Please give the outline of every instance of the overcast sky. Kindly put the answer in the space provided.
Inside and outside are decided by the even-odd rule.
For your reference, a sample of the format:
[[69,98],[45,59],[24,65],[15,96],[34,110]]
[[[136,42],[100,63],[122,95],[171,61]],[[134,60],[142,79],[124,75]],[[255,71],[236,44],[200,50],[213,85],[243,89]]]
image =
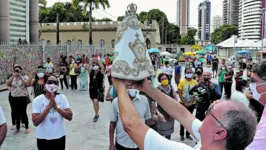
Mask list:
[[[176,23],[176,7],[177,0],[163,0],[165,1],[157,0],[109,0],[111,7],[112,8],[109,8],[104,11],[100,9],[101,10],[98,10],[94,11],[93,16],[97,18],[101,18],[105,17],[109,18],[113,20],[116,20],[118,16],[124,15],[128,4],[133,3],[137,4],[138,8],[138,13],[142,11],[148,11],[151,9],[157,8],[166,13],[166,14],[168,18],[171,23]],[[198,4],[204,0],[190,0],[190,26],[193,27],[197,28],[198,22]],[[210,0],[211,2],[211,16],[222,15],[222,1],[224,0]],[[71,0],[47,0],[48,4],[48,7],[53,5],[53,3],[58,2],[67,2],[65,1],[71,2]]]

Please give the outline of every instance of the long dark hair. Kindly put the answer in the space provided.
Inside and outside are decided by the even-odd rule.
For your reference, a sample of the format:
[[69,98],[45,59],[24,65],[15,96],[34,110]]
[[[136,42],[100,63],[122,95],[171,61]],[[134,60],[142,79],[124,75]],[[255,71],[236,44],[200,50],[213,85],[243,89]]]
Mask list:
[[[52,76],[56,78],[57,80],[58,81],[58,80],[56,76],[54,74],[50,74],[46,76],[45,75],[44,82],[44,86],[46,84],[50,76],[51,77]],[[59,94],[56,90],[55,95],[59,95],[60,93]],[[46,92],[46,89],[44,89],[44,93],[43,94],[47,93]],[[59,85],[59,81],[58,83],[58,87]]]
[[[100,89],[101,88],[103,84],[104,81],[103,80],[104,75],[102,74],[100,70],[102,69],[99,67],[99,70],[96,76],[97,87],[98,85]],[[90,74],[90,82],[90,86],[93,82],[91,82],[92,81],[93,81],[93,78],[95,74],[95,72],[93,69]]]
[[[35,76],[35,84],[39,79],[39,78],[37,74]],[[38,66],[37,69],[46,69],[42,66]],[[45,80],[45,76],[46,76],[44,72],[44,77],[43,77]]]

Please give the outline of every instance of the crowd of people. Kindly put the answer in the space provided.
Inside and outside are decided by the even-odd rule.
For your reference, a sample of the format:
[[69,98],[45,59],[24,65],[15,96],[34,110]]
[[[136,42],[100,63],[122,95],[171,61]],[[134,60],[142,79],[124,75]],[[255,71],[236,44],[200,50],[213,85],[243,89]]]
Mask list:
[[[156,77],[150,76],[143,80],[143,84],[112,78],[112,58],[108,55],[102,58],[95,55],[90,59],[80,55],[73,57],[62,56],[58,67],[54,66],[50,58],[47,58],[47,62],[42,66],[38,66],[28,77],[23,71],[23,67],[19,64],[13,64],[14,73],[9,78],[6,83],[9,90],[9,100],[11,108],[12,129],[15,135],[20,132],[21,124],[25,129],[25,134],[30,133],[27,112],[27,104],[32,103],[32,121],[36,129],[37,146],[39,150],[55,149],[60,150],[65,149],[66,139],[65,119],[71,121],[73,114],[66,96],[57,92],[60,84],[62,91],[64,88],[73,90],[88,91],[95,113],[93,121],[97,122],[99,118],[100,101],[111,101],[109,133],[110,145],[109,150],[140,149],[151,150],[160,149],[192,149],[191,147],[181,143],[170,141],[175,127],[175,119],[180,123],[180,141],[189,140],[194,140],[198,143],[194,149],[217,149],[238,150],[249,149],[262,150],[266,140],[264,135],[266,126],[264,106],[266,102],[265,98],[266,62],[252,63],[252,59],[236,64],[229,63],[225,60],[220,60],[209,53],[206,57],[206,63],[202,63],[197,57],[191,58],[183,65],[177,61],[173,67],[166,61],[162,66],[162,72]],[[0,115],[0,144],[2,144],[6,133],[6,122],[4,117]],[[105,90],[104,81],[106,77],[110,87]],[[155,61],[158,55],[151,56],[151,61]],[[154,80],[158,81],[159,85],[155,87]],[[159,68],[156,61],[153,68]],[[28,91],[28,87],[32,87],[32,92]],[[34,98],[33,102],[30,98],[31,93]],[[3,114],[1,108],[0,114]]]

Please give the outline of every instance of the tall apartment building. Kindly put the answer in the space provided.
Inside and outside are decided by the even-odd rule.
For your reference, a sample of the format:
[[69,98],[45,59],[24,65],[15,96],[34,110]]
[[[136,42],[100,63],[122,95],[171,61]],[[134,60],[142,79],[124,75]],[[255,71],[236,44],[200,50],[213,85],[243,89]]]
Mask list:
[[218,15],[216,16],[214,16],[212,20],[212,24],[211,27],[212,25],[211,32],[215,32],[213,31],[223,25],[222,17]]
[[37,43],[39,38],[38,33],[38,28],[39,30],[38,23],[38,0],[1,0],[0,3],[0,41],[3,42],[14,42],[18,40],[19,38],[22,40],[27,40],[28,42]]
[[238,26],[239,9],[239,1],[241,0],[223,0],[223,24],[233,25]]
[[265,3],[265,0],[240,0],[239,3],[239,35],[240,39],[259,40],[261,37],[261,31],[262,25],[261,20],[261,13],[262,3],[266,4]]
[[180,34],[182,35],[186,34],[187,31],[189,27],[190,11],[190,0],[177,0],[177,24],[180,28]]
[[209,0],[205,0],[205,1],[199,4],[198,13],[198,39],[202,41],[206,41],[210,40],[210,23],[211,17],[210,19],[211,13],[211,2]]

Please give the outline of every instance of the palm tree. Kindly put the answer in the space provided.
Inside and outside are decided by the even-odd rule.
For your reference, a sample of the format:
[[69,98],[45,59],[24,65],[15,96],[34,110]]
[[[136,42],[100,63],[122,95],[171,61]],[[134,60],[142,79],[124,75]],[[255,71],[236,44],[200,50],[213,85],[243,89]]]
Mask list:
[[46,0],[39,0],[39,8],[46,8],[47,2]]
[[83,3],[84,7],[84,8],[85,13],[88,7],[89,10],[89,20],[90,24],[89,31],[89,41],[90,47],[92,50],[92,12],[94,8],[99,9],[101,4],[101,6],[104,10],[107,6],[108,9],[110,6],[109,1],[107,0],[72,0],[72,6],[75,8],[82,3]]

